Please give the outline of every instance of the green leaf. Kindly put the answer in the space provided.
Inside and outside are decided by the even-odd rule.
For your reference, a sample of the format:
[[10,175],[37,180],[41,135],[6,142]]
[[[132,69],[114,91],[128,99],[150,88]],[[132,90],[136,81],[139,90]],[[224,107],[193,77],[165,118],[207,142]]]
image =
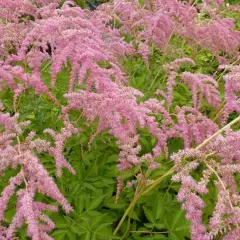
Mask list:
[[66,236],[67,232],[67,230],[56,230],[51,234],[52,238],[53,236],[55,240],[64,240]]
[[144,211],[146,218],[147,216],[148,221],[154,224],[155,224],[156,218],[155,220],[153,212],[149,209],[147,207],[143,206]]
[[140,220],[137,213],[135,209],[133,209],[129,214],[130,217],[135,220],[140,221]]
[[167,215],[166,218],[168,229],[171,234],[177,239],[177,236],[180,240],[181,239],[185,237],[190,237],[189,226],[190,228],[190,223],[185,217],[185,212],[181,209],[173,209],[176,211],[172,211],[172,213]]
[[96,195],[92,201],[90,201],[90,203],[87,208],[87,210],[92,210],[98,207],[102,202],[105,196],[104,194],[103,196],[99,196],[97,197]]
[[69,228],[70,226],[69,222],[63,217],[62,217],[58,215],[57,216],[53,216],[52,218],[55,222],[56,224],[56,228]]

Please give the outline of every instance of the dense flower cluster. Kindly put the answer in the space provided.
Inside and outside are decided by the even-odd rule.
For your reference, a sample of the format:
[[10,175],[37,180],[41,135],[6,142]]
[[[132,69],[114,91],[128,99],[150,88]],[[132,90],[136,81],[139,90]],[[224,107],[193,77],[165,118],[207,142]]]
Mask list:
[[[48,211],[57,212],[57,206],[35,201],[35,194],[41,193],[56,201],[67,214],[73,210],[70,204],[60,191],[54,181],[42,164],[38,154],[45,152],[55,159],[57,177],[62,176],[62,169],[66,168],[74,175],[75,171],[64,157],[64,143],[72,136],[81,133],[82,129],[77,128],[70,120],[71,110],[80,110],[87,124],[97,121],[97,128],[89,143],[89,147],[95,137],[105,130],[116,138],[119,149],[118,169],[122,171],[145,165],[149,172],[161,166],[157,160],[163,155],[168,158],[168,139],[179,138],[184,142],[184,149],[170,157],[174,161],[176,174],[172,180],[182,184],[177,199],[183,203],[182,208],[187,211],[186,218],[191,221],[191,234],[193,240],[211,240],[221,233],[226,240],[239,239],[239,196],[235,174],[240,172],[240,132],[227,129],[226,133],[211,139],[212,135],[219,131],[219,126],[201,111],[204,102],[214,108],[222,118],[221,124],[227,123],[229,116],[240,112],[240,68],[236,61],[230,65],[220,65],[220,70],[228,71],[224,77],[225,98],[223,102],[218,81],[211,76],[200,73],[181,71],[181,64],[196,65],[192,59],[185,57],[175,60],[162,66],[168,78],[165,91],[157,90],[157,94],[165,100],[161,101],[156,98],[146,99],[142,92],[129,86],[126,74],[120,62],[129,55],[140,54],[147,66],[153,45],[159,48],[163,54],[170,53],[168,46],[173,36],[184,39],[193,47],[199,46],[210,51],[220,61],[230,61],[239,54],[240,32],[234,29],[234,22],[230,19],[221,19],[218,10],[225,5],[221,0],[204,1],[201,6],[192,1],[185,2],[176,0],[158,0],[146,1],[145,6],[136,1],[116,1],[104,4],[94,11],[84,10],[71,1],[45,0],[32,1],[28,0],[16,1],[0,0],[0,90],[8,89],[13,92],[13,101],[14,117],[5,112],[4,105],[0,102],[0,174],[10,167],[20,171],[11,178],[1,194],[0,201],[0,222],[4,222],[4,215],[11,197],[16,193],[17,197],[16,212],[11,223],[0,228],[0,239],[12,239],[16,231],[27,223],[27,235],[34,240],[52,239],[48,234],[54,227],[54,222],[43,212]],[[45,129],[43,133],[50,135],[52,141],[41,139],[33,132],[23,134],[30,122],[20,122],[17,110],[17,100],[29,87],[37,95],[43,94],[58,107],[61,112],[59,119],[65,124],[59,131]],[[215,186],[218,192],[217,202],[208,226],[202,221],[204,201],[200,196],[208,194],[209,183]],[[68,90],[63,96],[67,103],[63,106],[54,94],[58,74],[64,69],[68,69],[70,73]],[[192,97],[188,106],[174,106],[174,90],[179,84],[183,84],[190,90]],[[150,152],[141,154],[141,149],[139,129],[146,129],[156,142]],[[42,64],[50,65],[51,87],[42,79]],[[125,182],[118,176],[117,199]],[[200,175],[199,182],[191,175],[194,170]],[[138,181],[130,180],[126,186],[133,186]],[[209,19],[201,19],[201,14],[209,14]],[[208,138],[212,140],[202,145]],[[128,42],[126,35],[130,38]]]
[[[178,194],[178,200],[183,202],[182,208],[188,212],[186,216],[191,222],[191,229],[192,239],[200,240],[205,239],[213,239],[220,233],[224,233],[230,230],[223,239],[239,239],[239,231],[238,226],[240,222],[238,215],[240,210],[239,206],[240,196],[237,187],[237,181],[235,177],[235,174],[240,172],[239,156],[240,152],[240,137],[239,132],[233,132],[228,130],[225,135],[216,136],[207,146],[200,150],[192,149],[183,150],[178,153],[172,155],[172,159],[174,162],[177,173],[173,178],[174,181],[181,182],[182,186]],[[203,222],[202,217],[203,208],[205,207],[204,202],[200,196],[208,193],[208,187],[212,181],[216,187],[218,192],[216,205],[212,216],[209,221],[209,232]],[[201,166],[205,166],[201,173],[200,181],[195,180],[190,173]]]
[[[234,29],[234,21],[231,19],[223,19],[218,17],[211,7],[213,5],[218,8],[224,5],[223,1],[205,1],[203,6],[200,5],[195,7],[192,6],[192,0],[187,3],[176,0],[154,0],[150,1],[146,1],[146,5],[142,6],[136,1],[117,1],[116,0],[112,10],[116,12],[117,18],[122,25],[121,29],[125,32],[130,32],[135,36],[140,47],[139,51],[145,59],[150,54],[149,43],[151,42],[157,45],[164,53],[171,37],[175,35],[183,37],[189,41],[193,46],[198,44],[203,48],[210,49],[220,62],[225,62],[228,60],[224,57],[220,56],[220,50],[227,56],[237,57],[239,47],[240,33]],[[201,14],[205,14],[205,13],[211,16],[210,20],[201,20]],[[144,43],[145,47],[142,46]]]
[[[15,170],[20,164],[21,168],[20,172],[9,180],[9,184],[3,191],[0,198],[0,221],[3,221],[4,213],[11,197],[17,192],[17,207],[15,215],[12,222],[6,230],[4,234],[7,239],[11,239],[15,233],[16,229],[21,227],[25,221],[28,223],[28,236],[34,239],[50,239],[46,232],[51,231],[54,227],[54,223],[42,212],[46,210],[57,211],[57,207],[38,202],[34,202],[34,197],[36,192],[40,192],[50,197],[58,202],[62,206],[66,213],[72,212],[72,208],[66,199],[60,192],[57,186],[44,168],[40,161],[34,153],[33,148],[35,145],[31,141],[33,134],[30,134],[25,143],[20,143],[19,137],[22,133],[23,127],[27,127],[29,122],[17,123],[18,115],[11,117],[7,114],[0,114],[0,123],[6,129],[1,135],[0,160],[1,158],[0,171],[2,173],[11,165]],[[64,134],[62,134],[58,141],[64,139]],[[18,188],[24,184],[25,184],[25,189]],[[56,165],[59,161],[56,155]]]
[[234,112],[240,113],[240,102],[239,98],[240,86],[240,66],[238,65],[236,66],[220,66],[219,68],[221,69],[226,68],[224,69],[231,71],[226,75],[224,76],[225,84],[225,97],[226,103],[224,109],[223,118],[223,122],[226,122],[230,113]]

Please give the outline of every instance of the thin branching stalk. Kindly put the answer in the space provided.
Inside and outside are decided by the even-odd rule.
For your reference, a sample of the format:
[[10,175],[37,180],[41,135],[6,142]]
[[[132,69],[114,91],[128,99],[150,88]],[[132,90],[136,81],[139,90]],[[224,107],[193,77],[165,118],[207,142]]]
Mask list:
[[[173,174],[174,172],[174,167],[172,167],[168,172],[161,176],[153,182],[146,186],[148,188],[144,190],[144,187],[143,189],[133,200],[130,204],[129,206],[122,217],[113,234],[116,235],[119,230],[125,219],[131,211],[135,206],[138,200],[139,199],[143,196],[150,192],[150,191],[156,187],[167,177]],[[236,123],[240,121],[240,116],[238,117],[219,130],[208,138],[195,148],[197,150],[199,150],[205,146],[213,139],[217,136],[222,133]]]

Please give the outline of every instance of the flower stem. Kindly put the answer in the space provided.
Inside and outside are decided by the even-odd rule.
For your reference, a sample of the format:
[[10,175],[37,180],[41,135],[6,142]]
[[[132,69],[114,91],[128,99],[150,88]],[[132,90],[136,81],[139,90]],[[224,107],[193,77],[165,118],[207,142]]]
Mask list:
[[[132,201],[122,217],[120,221],[113,234],[114,235],[116,235],[124,221],[127,216],[134,207],[138,200],[140,198],[145,195],[149,192],[165,179],[168,176],[173,174],[174,172],[174,168],[173,166],[170,170],[163,175],[158,178],[153,182],[146,186],[147,188],[146,190],[140,191],[138,195]],[[240,121],[240,116],[238,116],[238,117],[219,130],[208,138],[195,148],[197,150],[201,149],[202,148],[206,145],[214,138],[239,121]]]
[[174,173],[174,168],[173,166],[170,170],[160,177],[150,184],[146,186],[149,187],[139,195],[141,196],[144,196],[145,195],[154,188],[168,176]]
[[122,224],[127,216],[134,207],[139,198],[140,198],[145,195],[154,188],[162,181],[168,176],[172,174],[174,171],[174,167],[173,167],[166,173],[147,186],[148,188],[144,191],[139,193],[133,200],[130,204],[129,206],[122,217],[120,221],[113,234],[114,236],[118,232]]
[[132,201],[122,217],[120,221],[113,234],[113,235],[117,235],[116,234],[119,230],[121,226],[128,214],[129,214],[131,210],[135,205],[139,197],[135,197],[137,198],[133,199],[133,201]]

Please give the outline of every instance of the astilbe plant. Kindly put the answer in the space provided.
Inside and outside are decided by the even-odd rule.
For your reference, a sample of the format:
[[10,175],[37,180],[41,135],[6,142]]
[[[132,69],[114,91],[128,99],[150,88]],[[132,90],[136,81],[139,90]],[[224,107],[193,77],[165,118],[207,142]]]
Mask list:
[[18,1],[11,0],[7,1],[2,0],[0,3],[0,19],[1,17],[0,26],[0,37],[1,35],[0,45],[1,59],[6,59],[10,53],[16,52],[16,50],[20,48],[23,40],[32,28],[34,23],[30,20],[34,19],[37,20],[48,13],[48,17],[50,11],[56,8],[60,1],[59,0],[39,1],[22,0]]
[[179,69],[183,63],[187,63],[195,66],[194,60],[187,58],[180,58],[182,59],[177,59],[170,63],[164,66],[164,71],[168,74],[167,87],[167,94],[161,90],[157,90],[156,93],[161,96],[166,100],[169,107],[172,105],[173,98],[173,94],[174,86],[176,86],[178,82],[177,80],[178,76],[184,84],[191,90],[193,106],[198,110],[201,107],[204,96],[207,102],[207,103],[217,109],[219,108],[221,101],[220,94],[219,89],[218,91],[219,86],[216,80],[210,76],[202,74],[195,74],[188,72],[178,73]]
[[[104,91],[104,86],[105,82],[114,79],[117,84],[126,84],[124,74],[119,65],[118,57],[133,53],[133,49],[131,45],[124,42],[118,31],[105,26],[105,21],[97,14],[93,17],[87,12],[78,7],[71,7],[71,4],[66,2],[61,9],[55,9],[50,12],[51,16],[48,15],[34,22],[34,25],[23,41],[16,54],[8,59],[10,62],[17,61],[23,61],[27,58],[28,64],[34,72],[40,74],[40,68],[43,61],[51,60],[51,69],[52,87],[54,87],[57,75],[68,61],[71,65],[71,70],[69,87],[69,91],[72,91],[76,80],[78,80],[78,85],[80,85],[86,80],[86,87],[89,91],[94,85],[97,91]],[[108,68],[101,67],[101,64],[107,64]],[[50,54],[47,52],[49,45],[51,50]]]
[[229,114],[233,112],[240,113],[240,102],[239,98],[240,86],[240,67],[239,65],[233,66],[225,66],[221,65],[223,66],[219,66],[219,69],[224,69],[230,72],[224,76],[225,84],[225,99],[226,103],[224,107],[223,114],[223,118],[222,120],[224,124],[228,118]]
[[[240,198],[237,188],[237,182],[234,175],[240,171],[239,158],[239,132],[233,132],[229,130],[225,134],[218,136],[212,140],[209,144],[201,149],[188,149],[180,151],[179,153],[173,154],[171,158],[174,162],[175,169],[178,173],[173,176],[173,181],[181,182],[182,186],[178,194],[178,200],[183,202],[182,208],[188,212],[186,216],[191,222],[191,233],[192,239],[214,239],[220,233],[231,231],[222,238],[225,239],[239,239],[239,217],[238,215],[240,210],[238,205]],[[202,220],[203,210],[205,206],[203,199],[201,199],[201,195],[207,194],[211,182],[217,187],[217,202],[212,216],[209,221],[209,227],[205,226]],[[201,166],[205,167],[201,171],[201,177],[199,181],[193,178],[191,173]]]
[[[210,76],[209,76],[202,74],[193,74],[188,72],[184,72],[181,76],[181,78],[186,85],[191,89],[193,99],[193,103],[195,108],[198,109],[201,105],[204,96],[206,99],[207,103],[217,109],[219,106],[221,101],[220,97],[220,93],[218,90],[218,83]],[[200,90],[200,93],[198,97],[198,94],[198,90]]]
[[[220,60],[220,51],[226,54],[225,58],[237,55],[239,44],[239,32],[234,30],[233,20],[221,19],[211,8],[212,4],[220,8],[222,1],[207,1],[201,11],[208,11],[211,19],[207,23],[198,19],[198,10],[192,1],[185,3],[175,0],[168,1],[160,0],[146,1],[146,5],[142,6],[136,1],[116,1],[104,4],[95,11],[84,10],[67,0],[60,6],[58,1],[0,1],[0,6],[6,4],[0,13],[1,52],[0,81],[2,91],[9,88],[13,93],[14,116],[4,112],[4,105],[1,104],[0,123],[3,127],[0,136],[0,172],[4,173],[10,167],[20,171],[9,180],[0,197],[0,222],[4,222],[4,214],[11,198],[16,191],[17,197],[16,211],[11,223],[3,225],[0,231],[1,239],[12,239],[18,229],[27,223],[27,235],[34,240],[52,239],[48,233],[54,229],[54,223],[44,211],[57,211],[57,206],[35,201],[35,196],[40,193],[56,201],[69,214],[73,209],[41,162],[39,154],[45,152],[55,159],[57,177],[62,176],[62,169],[66,168],[74,175],[75,171],[64,156],[64,143],[73,135],[79,135],[83,130],[76,127],[71,120],[71,112],[76,109],[81,111],[80,117],[85,117],[88,126],[96,120],[97,128],[89,142],[89,150],[95,137],[103,131],[107,131],[116,138],[119,151],[118,168],[120,172],[138,167],[137,179],[129,179],[125,182],[119,175],[116,196],[117,201],[125,184],[130,187],[141,182],[134,199],[114,232],[116,234],[127,215],[135,205],[137,200],[157,185],[166,176],[176,173],[171,180],[182,183],[178,195],[178,200],[183,203],[182,207],[186,212],[186,218],[191,221],[191,235],[193,240],[213,239],[217,236],[223,235],[223,239],[239,239],[239,196],[235,174],[239,173],[240,141],[239,131],[233,131],[228,128],[239,120],[239,116],[221,130],[217,124],[201,111],[204,101],[218,111],[226,123],[230,114],[239,113],[239,65],[220,66],[230,72],[225,75],[225,101],[222,101],[218,82],[211,76],[201,73],[181,72],[182,63],[194,66],[195,62],[190,58],[184,57],[167,64],[163,67],[167,76],[166,91],[156,91],[164,100],[160,101],[156,98],[145,99],[142,92],[128,86],[128,81],[120,59],[126,59],[129,54],[135,56],[136,52],[140,53],[148,67],[152,44],[166,54],[170,39],[175,35],[209,50]],[[59,119],[65,125],[58,131],[48,128],[42,132],[51,136],[52,141],[41,138],[34,132],[25,133],[23,129],[28,129],[30,122],[21,122],[18,112],[17,100],[28,89],[32,89],[36,95],[44,95],[60,109]],[[184,149],[171,156],[175,167],[155,181],[149,177],[150,173],[161,166],[157,159],[163,156],[169,158],[168,139],[179,138],[184,142]],[[208,225],[202,221],[204,201],[200,196],[208,194],[209,184],[218,190],[216,205]],[[63,106],[52,91],[56,87],[57,75],[65,68],[70,68],[69,87],[64,96],[67,103]],[[193,97],[188,106],[176,106],[174,92],[180,83],[187,85]],[[147,129],[150,136],[156,140],[154,146],[149,152],[142,154],[139,129]],[[50,65],[51,88],[43,81],[42,72],[43,63]],[[130,43],[125,41],[124,34],[130,34]],[[200,175],[200,180],[194,179],[193,171]],[[213,30],[217,30],[217,36],[224,36],[217,40]],[[146,177],[143,170],[147,164]],[[119,29],[115,24],[115,20],[120,24]]]
[[[10,199],[16,191],[17,193],[17,206],[15,215],[11,223],[4,233],[4,239],[11,239],[18,228],[21,228],[25,221],[28,223],[28,236],[34,239],[51,239],[47,232],[51,231],[54,227],[54,223],[50,220],[48,216],[43,213],[44,210],[57,211],[57,206],[53,206],[43,203],[34,201],[34,197],[37,191],[38,192],[42,193],[58,202],[62,206],[66,213],[72,212],[72,208],[64,196],[60,192],[52,177],[51,178],[32,149],[36,146],[32,141],[33,134],[31,134],[27,137],[25,142],[20,142],[19,138],[22,133],[23,127],[27,127],[29,122],[18,123],[18,114],[11,118],[9,114],[0,114],[0,124],[4,127],[5,131],[1,133],[1,174],[10,166],[15,169],[20,165],[20,172],[9,180],[9,185],[4,188],[0,198],[0,220],[3,221],[4,213],[8,205]],[[63,140],[65,136],[62,133],[58,138]],[[59,165],[58,155],[56,156],[57,166]],[[48,146],[50,153],[52,149]],[[24,185],[26,186],[23,188],[18,188]],[[63,168],[63,165],[58,166]]]
[[[128,31],[134,36],[136,37],[136,41],[139,45],[139,53],[144,57],[145,61],[151,53],[149,46],[152,43],[156,45],[164,52],[166,52],[169,42],[174,35],[186,39],[195,49],[195,45],[199,45],[203,48],[210,50],[217,58],[222,63],[227,62],[227,57],[237,57],[238,53],[240,36],[239,31],[235,30],[233,19],[221,18],[211,9],[212,3],[219,8],[225,4],[221,1],[204,1],[205,7],[200,6],[191,0],[187,3],[176,0],[164,1],[166,0],[154,0],[152,1],[148,1],[142,6],[136,1],[115,1],[115,3],[112,7],[112,11],[114,11],[117,19],[121,25],[120,29],[124,32]],[[206,13],[210,15],[210,19],[201,20],[199,16]],[[224,57],[219,54],[224,52]]]
[[[138,144],[138,136],[137,129],[138,125],[142,128],[147,127],[152,135],[157,138],[158,142],[153,151],[155,157],[159,157],[163,150],[167,153],[166,139],[166,133],[158,125],[155,121],[155,117],[147,115],[157,108],[161,108],[161,104],[157,101],[149,101],[144,103],[138,104],[136,100],[136,96],[142,96],[142,93],[136,90],[129,88],[124,88],[120,89],[115,89],[115,92],[105,90],[104,94],[91,93],[80,90],[79,92],[66,94],[65,96],[68,100],[68,106],[63,110],[65,115],[70,109],[83,109],[83,115],[90,121],[92,121],[99,117],[97,134],[109,129],[109,133],[118,138],[119,139],[118,143],[125,153],[128,145],[129,150],[136,144]],[[119,166],[121,170],[127,169],[134,165],[140,164],[141,160],[137,157],[126,156],[124,160],[121,157]],[[135,155],[138,151],[132,149]],[[122,157],[126,154],[122,153]]]

